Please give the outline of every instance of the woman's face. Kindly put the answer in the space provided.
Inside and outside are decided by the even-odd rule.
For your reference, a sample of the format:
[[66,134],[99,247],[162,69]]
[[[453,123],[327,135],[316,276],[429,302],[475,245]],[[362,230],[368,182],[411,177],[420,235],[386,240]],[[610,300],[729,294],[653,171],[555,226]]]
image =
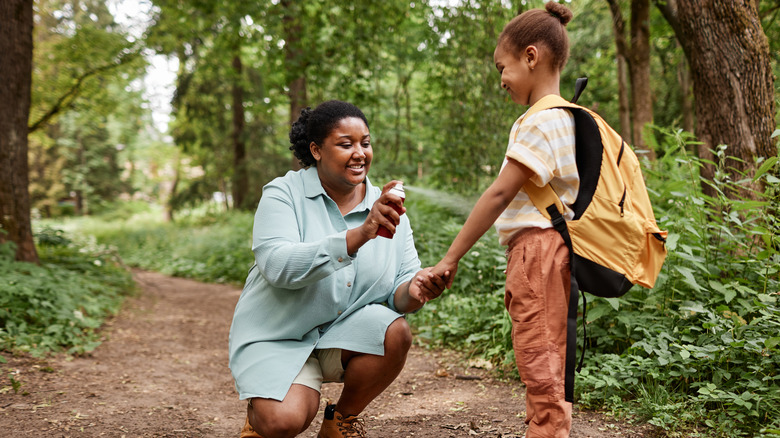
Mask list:
[[341,120],[324,140],[322,145],[318,145],[312,142],[310,148],[312,154],[317,163],[318,174],[324,188],[343,192],[350,191],[363,182],[368,172],[373,156],[373,152],[368,128],[361,118],[349,117]]

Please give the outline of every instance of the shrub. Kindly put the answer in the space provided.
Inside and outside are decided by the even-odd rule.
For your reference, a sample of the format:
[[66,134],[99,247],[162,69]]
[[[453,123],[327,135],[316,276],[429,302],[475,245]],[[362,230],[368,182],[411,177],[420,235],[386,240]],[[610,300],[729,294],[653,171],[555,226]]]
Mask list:
[[27,352],[37,356],[66,349],[69,354],[76,354],[90,351],[100,344],[99,328],[105,318],[116,313],[125,296],[134,289],[131,276],[114,254],[101,247],[87,241],[75,242],[61,231],[46,229],[37,235],[41,265],[14,261],[13,243],[0,244],[0,341],[0,350]]

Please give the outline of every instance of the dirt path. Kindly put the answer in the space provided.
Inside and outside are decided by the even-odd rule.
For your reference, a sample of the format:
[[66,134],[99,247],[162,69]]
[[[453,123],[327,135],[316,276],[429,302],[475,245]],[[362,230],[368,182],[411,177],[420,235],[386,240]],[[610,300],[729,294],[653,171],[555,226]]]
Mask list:
[[[142,294],[128,300],[120,314],[106,325],[106,341],[90,355],[74,358],[63,356],[42,360],[20,357],[0,365],[0,437],[237,437],[244,420],[245,403],[238,400],[227,365],[227,336],[233,310],[240,293],[235,287],[202,283],[140,271],[134,274],[142,289]],[[458,358],[452,353],[435,353],[414,347],[411,352],[405,369],[391,387],[370,405],[364,413],[370,437],[413,437],[417,438],[483,436],[505,438],[522,436],[525,429],[522,419],[524,389],[520,383],[495,381],[480,369],[458,369]],[[649,428],[623,425],[597,414],[576,411],[572,437],[653,437]],[[327,398],[337,399],[341,385],[325,384],[321,408]],[[321,421],[321,414],[301,437],[315,437]],[[11,379],[21,383],[18,393],[13,392]]]

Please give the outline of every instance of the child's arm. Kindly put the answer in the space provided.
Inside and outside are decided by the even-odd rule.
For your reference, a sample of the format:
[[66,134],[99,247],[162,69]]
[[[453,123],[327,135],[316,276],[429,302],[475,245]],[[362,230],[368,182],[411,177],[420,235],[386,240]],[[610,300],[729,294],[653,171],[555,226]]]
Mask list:
[[509,158],[507,163],[497,178],[481,196],[473,208],[463,227],[454,240],[444,258],[434,267],[433,271],[436,275],[445,276],[446,271],[450,271],[446,279],[448,288],[450,288],[460,260],[471,248],[477,241],[493,224],[514,198],[522,186],[533,174],[529,168],[515,160]]

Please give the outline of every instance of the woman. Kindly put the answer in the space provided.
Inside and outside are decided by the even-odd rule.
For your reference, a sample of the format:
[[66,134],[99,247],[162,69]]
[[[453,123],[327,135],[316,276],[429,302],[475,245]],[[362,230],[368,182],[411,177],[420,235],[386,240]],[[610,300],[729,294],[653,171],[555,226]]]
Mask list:
[[[230,334],[230,367],[241,399],[249,399],[247,418],[241,437],[292,437],[306,430],[319,409],[320,388],[323,381],[341,381],[345,384],[337,404],[327,406],[319,437],[365,436],[358,414],[395,379],[403,367],[412,339],[410,329],[402,315],[422,308],[422,296],[441,293],[445,283],[420,267],[408,218],[397,213],[388,203],[403,204],[399,197],[387,192],[397,181],[389,182],[381,191],[366,178],[373,158],[367,119],[357,107],[342,101],[327,101],[313,110],[305,109],[290,131],[291,148],[305,169],[275,179],[265,187],[254,221],[253,246],[256,262],[251,269],[235,311]],[[392,239],[376,238],[379,227],[385,227],[394,234]]]

